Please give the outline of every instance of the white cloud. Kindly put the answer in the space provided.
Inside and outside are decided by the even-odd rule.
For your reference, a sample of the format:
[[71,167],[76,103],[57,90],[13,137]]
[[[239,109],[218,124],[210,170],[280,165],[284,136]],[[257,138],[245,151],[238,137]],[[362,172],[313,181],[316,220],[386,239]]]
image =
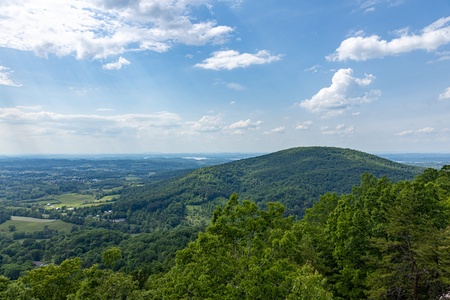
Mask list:
[[241,91],[245,90],[245,87],[243,85],[236,83],[227,83],[226,86],[230,89],[237,91]]
[[279,127],[277,127],[268,131],[265,131],[264,134],[266,135],[275,134],[279,134],[284,133],[285,129],[285,127],[281,126]]
[[241,120],[232,124],[227,127],[230,129],[237,129],[254,128],[259,128],[259,126],[261,126],[263,122],[261,121],[259,121],[253,122],[249,119],[245,120]]
[[405,130],[407,131],[402,131],[395,134],[395,136],[402,136],[409,135],[415,132],[414,130]]
[[199,120],[195,122],[193,122],[192,127],[193,130],[197,132],[216,132],[221,130],[225,127],[224,122],[221,116],[219,115],[215,116],[211,115],[207,115],[209,116],[204,116]]
[[304,69],[304,72],[311,72],[315,73],[322,69],[323,69],[321,65],[316,64],[316,65],[313,66],[308,68]]
[[361,1],[358,0],[359,3],[360,1],[359,7],[359,9],[363,10],[364,12],[368,13],[372,12],[376,10],[376,6],[383,5],[381,4],[386,4],[389,6],[396,6],[404,2],[404,0],[367,0]]
[[312,112],[320,114],[324,117],[328,117],[341,114],[345,111],[356,105],[369,102],[377,98],[380,94],[380,92],[376,90],[364,91],[366,87],[370,85],[376,77],[370,74],[366,74],[364,78],[356,78],[352,76],[354,70],[350,69],[339,69],[333,76],[331,86],[323,88],[316,94],[314,96],[299,103],[300,106]]
[[354,133],[355,129],[353,126],[348,126],[348,127],[344,124],[339,124],[334,128],[330,128],[327,126],[321,128],[321,130],[322,134],[327,135],[335,135],[346,136],[351,135]]
[[209,19],[202,21],[190,15],[192,8],[211,5],[209,0],[155,0],[151,1],[143,0],[124,1],[113,0],[46,1],[23,0],[19,1],[0,1],[0,18],[2,22],[0,29],[0,47],[33,52],[42,57],[47,57],[50,53],[59,56],[73,55],[78,59],[102,59],[119,55],[129,51],[148,51],[165,52],[175,44],[202,45],[209,43],[220,44],[226,41],[234,28],[227,26],[217,25],[215,20]]
[[420,133],[430,133],[435,131],[435,129],[431,127],[424,127],[426,128],[418,129],[417,132]]
[[245,68],[252,65],[259,64],[264,64],[271,63],[277,61],[281,59],[281,55],[271,55],[268,51],[264,50],[259,51],[255,54],[245,53],[240,53],[234,50],[227,50],[225,51],[221,51],[213,52],[211,57],[206,59],[201,63],[196,64],[195,66],[201,68],[205,69],[218,70],[232,70],[238,68]]
[[306,130],[310,129],[310,128],[313,123],[312,121],[306,121],[304,122],[303,122],[299,124],[297,124],[295,128],[298,130]]
[[177,114],[166,112],[161,112],[153,114],[123,114],[104,116],[93,114],[89,115],[85,114],[64,114],[42,110],[39,106],[34,107],[26,107],[0,108],[0,130],[3,124],[13,132],[22,130],[29,132],[29,136],[44,134],[58,136],[68,135],[75,136],[83,135],[98,136],[105,136],[138,135],[147,132],[159,133],[172,128],[176,128],[181,126],[181,119]]
[[217,115],[211,115],[203,116],[200,120],[193,122],[186,122],[186,124],[190,125],[188,130],[183,132],[184,134],[191,135],[197,135],[203,133],[216,133],[236,135],[241,135],[245,134],[246,130],[250,129],[255,130],[259,129],[263,122],[261,121],[251,121],[250,119],[242,120],[233,123],[228,125],[221,114]]
[[263,122],[246,119],[235,122],[227,122],[222,114],[214,115],[206,115],[196,120],[185,120],[178,114],[169,112],[126,114],[115,113],[103,108],[92,114],[69,114],[46,110],[39,106],[0,108],[0,142],[18,153],[30,151],[34,152],[49,151],[54,152],[87,151],[102,152],[139,151],[136,149],[154,149],[162,147],[167,151],[171,149],[178,149],[184,152],[186,146],[190,147],[188,142],[195,138],[198,143],[208,142],[217,146],[225,139],[245,134],[249,131],[257,131]]
[[436,56],[437,55],[440,57],[437,60],[438,62],[443,61],[450,60],[450,51],[444,51],[440,52],[436,52]]
[[130,65],[131,63],[126,59],[122,57],[119,57],[118,61],[116,62],[105,64],[102,68],[106,70],[119,70],[125,65]]
[[12,86],[13,87],[19,87],[23,85],[17,83],[10,78],[10,76],[12,72],[9,68],[2,66],[0,66],[0,85]]
[[448,87],[443,93],[439,95],[439,100],[450,99],[450,87]]
[[425,127],[420,129],[414,130],[407,130],[400,132],[396,133],[395,136],[406,136],[418,134],[427,134],[435,132],[435,129],[431,127]]
[[32,110],[37,111],[42,110],[42,107],[40,105],[36,105],[34,106],[16,106],[16,108],[24,110]]
[[410,52],[416,50],[420,50],[433,51],[442,46],[450,43],[450,17],[440,19],[423,29],[420,34],[409,34],[403,31],[401,36],[390,41],[382,40],[378,35],[373,35],[368,37],[358,36],[349,38],[343,41],[333,54],[327,56],[327,60],[332,61],[342,61],[351,60],[362,61],[370,59]]

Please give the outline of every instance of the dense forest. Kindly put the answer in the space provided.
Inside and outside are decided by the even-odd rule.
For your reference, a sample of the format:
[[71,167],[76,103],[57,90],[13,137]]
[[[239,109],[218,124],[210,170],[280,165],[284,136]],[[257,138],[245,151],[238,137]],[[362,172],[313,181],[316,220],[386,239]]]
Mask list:
[[[440,170],[428,169],[413,180],[391,181],[386,177],[378,178],[368,173],[362,176],[360,185],[354,187],[351,193],[339,195],[332,193],[324,194],[301,221],[284,215],[285,207],[277,202],[269,202],[266,209],[261,209],[251,200],[240,201],[237,194],[232,195],[225,206],[215,208],[210,225],[182,250],[177,252],[172,268],[142,279],[138,273],[128,272],[126,265],[121,265],[130,248],[139,251],[138,244],[127,247],[108,246],[101,254],[101,262],[85,268],[80,258],[67,259],[58,264],[50,264],[27,272],[14,281],[0,277],[1,299],[293,299],[438,299],[450,290],[450,202],[450,167],[444,167]],[[112,242],[114,238],[101,235],[92,237],[90,244]]]
[[335,192],[339,194],[350,192],[353,186],[359,183],[361,174],[368,172],[377,177],[388,176],[391,180],[411,179],[421,172],[423,168],[408,166],[362,152],[348,149],[328,147],[299,147],[219,165],[201,168],[183,176],[152,184],[124,189],[120,200],[111,207],[119,216],[126,217],[135,230],[147,232],[163,227],[170,228],[179,225],[197,225],[202,221],[208,222],[211,215],[217,205],[224,205],[231,194],[236,192],[243,198],[256,202],[260,208],[272,201],[278,201],[285,205],[287,215],[293,215],[297,218],[302,218],[306,209],[310,207],[322,195],[328,192]]
[[[100,208],[84,208],[62,218],[72,222],[67,233],[46,226],[42,231],[26,233],[10,226],[8,235],[0,235],[0,299],[396,299],[446,299],[444,295],[450,291],[450,166],[439,169],[426,169],[406,166],[350,149],[312,147],[291,149],[267,155],[199,169],[178,177],[123,189],[119,201],[101,206],[101,211],[112,211],[101,218],[89,217]],[[121,215],[124,222],[111,222]]]

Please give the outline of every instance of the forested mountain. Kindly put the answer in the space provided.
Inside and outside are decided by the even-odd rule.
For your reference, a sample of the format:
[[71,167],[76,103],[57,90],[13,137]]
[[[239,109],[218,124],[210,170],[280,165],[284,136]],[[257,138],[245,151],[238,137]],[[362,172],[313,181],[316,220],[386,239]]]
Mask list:
[[321,195],[328,192],[334,192],[340,194],[350,192],[353,186],[359,184],[361,176],[365,171],[377,177],[386,176],[395,181],[412,178],[424,169],[397,163],[359,151],[330,147],[299,147],[215,166],[201,168],[181,177],[150,185],[124,190],[120,200],[112,209],[128,218],[129,222],[145,226],[144,230],[152,230],[161,226],[172,227],[182,223],[194,223],[204,220],[208,220],[215,207],[220,204],[224,204],[230,195],[236,192],[243,198],[254,201],[259,205],[272,201],[280,201],[287,209],[286,214],[301,217],[306,209]]
[[[322,295],[317,299],[330,299],[333,294],[338,299],[362,299],[371,293],[379,299],[401,284],[401,294],[420,289],[417,294],[428,293],[428,286],[433,287],[432,295],[438,295],[448,288],[444,281],[448,278],[441,267],[423,265],[438,275],[416,285],[408,283],[407,273],[399,284],[394,281],[398,273],[387,273],[388,263],[379,260],[390,258],[390,246],[397,243],[396,236],[388,243],[383,240],[387,235],[401,235],[401,231],[391,231],[390,224],[396,224],[390,214],[407,207],[411,186],[402,180],[412,180],[425,169],[400,164],[355,150],[323,147],[308,147],[292,149],[195,170],[187,174],[152,184],[125,187],[115,202],[89,208],[79,208],[61,216],[61,220],[71,222],[73,226],[69,232],[54,232],[47,228],[41,233],[53,233],[43,238],[9,228],[11,235],[0,235],[0,299],[45,299],[54,294],[54,299],[97,299],[143,299],[218,298],[219,290],[224,299],[311,299],[312,295]],[[420,208],[411,208],[419,220],[424,211],[434,224],[428,232],[422,227],[417,229],[417,247],[421,245],[420,233],[425,232],[435,239],[441,237],[437,232],[449,224],[448,207],[444,205],[448,195],[448,167],[438,171],[430,168],[415,181],[419,186],[414,197],[421,197]],[[382,282],[376,279],[379,274],[393,277]],[[448,258],[429,248],[426,255],[438,253],[441,260]],[[431,209],[425,207],[432,199],[437,205]],[[32,262],[50,264],[37,269]],[[440,249],[448,249],[445,243],[435,245]],[[305,211],[315,203],[314,207],[305,215]],[[436,183],[436,190],[427,188]],[[408,221],[409,215],[403,215],[404,221]],[[397,199],[399,204],[389,208]]]
[[[117,246],[111,243],[115,237],[107,238],[109,245],[101,254],[101,262],[88,267],[83,266],[83,260],[78,257],[65,260],[59,264],[51,264],[28,271],[14,281],[0,275],[0,299],[11,300],[44,299],[120,299],[133,300],[156,299],[309,299],[330,300],[390,299],[395,300],[450,299],[450,166],[444,166],[441,170],[427,169],[413,180],[390,181],[387,177],[378,178],[368,173],[362,175],[361,182],[348,193],[340,195],[333,193],[324,194],[306,213],[304,219],[295,221],[293,217],[284,215],[285,206],[272,201],[262,210],[253,201],[239,199],[237,194],[232,195],[226,205],[215,209],[209,226],[177,254],[172,268],[158,270],[149,276],[143,269],[131,270],[124,265],[119,267],[125,261],[140,264],[145,263],[151,252],[138,256],[125,252],[142,252],[152,239],[126,240]],[[97,245],[104,234],[96,237],[86,233],[83,238]],[[152,249],[159,251],[165,250],[170,243]],[[188,239],[189,233],[185,231],[184,236]]]

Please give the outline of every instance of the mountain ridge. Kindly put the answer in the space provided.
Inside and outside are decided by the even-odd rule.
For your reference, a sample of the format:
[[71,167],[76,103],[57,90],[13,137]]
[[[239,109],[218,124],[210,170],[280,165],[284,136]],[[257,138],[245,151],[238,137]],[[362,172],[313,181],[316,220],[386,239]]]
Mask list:
[[203,167],[178,178],[174,178],[155,184],[127,190],[123,192],[121,198],[113,209],[120,212],[128,211],[129,222],[142,225],[142,212],[148,213],[151,217],[146,217],[147,223],[157,220],[159,225],[163,224],[170,227],[185,223],[189,220],[209,220],[212,212],[216,206],[224,204],[231,194],[238,193],[240,197],[254,201],[260,205],[270,202],[280,202],[286,206],[288,214],[292,214],[300,218],[307,209],[324,194],[330,192],[340,194],[350,192],[353,186],[358,185],[362,174],[368,172],[377,177],[385,176],[394,181],[410,179],[422,172],[423,168],[400,164],[381,157],[356,150],[345,148],[313,146],[315,147],[297,147],[213,166]]

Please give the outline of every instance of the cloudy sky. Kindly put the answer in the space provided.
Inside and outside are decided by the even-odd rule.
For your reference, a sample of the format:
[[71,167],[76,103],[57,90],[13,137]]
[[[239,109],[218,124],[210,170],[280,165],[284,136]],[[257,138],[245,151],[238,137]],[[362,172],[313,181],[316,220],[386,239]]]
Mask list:
[[450,152],[450,2],[446,0],[323,0],[317,1],[289,0],[1,0],[0,5],[0,154],[63,153],[220,152],[270,152],[292,147],[313,145],[345,147],[373,153],[416,152]]

